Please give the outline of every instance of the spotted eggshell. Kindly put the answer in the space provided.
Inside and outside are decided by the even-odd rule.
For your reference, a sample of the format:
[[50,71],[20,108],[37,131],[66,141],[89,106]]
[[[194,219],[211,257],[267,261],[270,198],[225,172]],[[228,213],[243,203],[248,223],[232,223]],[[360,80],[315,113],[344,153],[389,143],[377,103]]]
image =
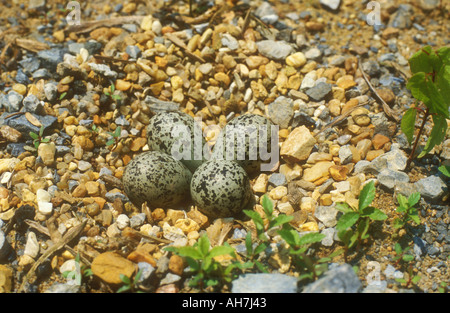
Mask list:
[[[263,116],[255,114],[243,114],[230,121],[224,128],[220,134],[214,146],[213,151],[211,156],[211,160],[217,160],[221,159],[230,160],[234,160],[243,167],[245,171],[249,174],[253,173],[259,170],[262,163],[267,162],[267,163],[271,160],[262,160],[259,148],[261,143],[265,141],[267,145],[266,151],[270,154],[271,148],[271,127],[273,123]],[[234,146],[234,155],[228,155],[228,142],[233,137]],[[261,136],[263,129],[259,126],[266,126],[266,136],[265,138]],[[257,153],[252,156],[249,151],[250,147]],[[238,132],[232,137],[226,137],[233,134],[232,129]],[[241,144],[245,144],[245,151],[242,152],[242,148]]]
[[239,216],[243,209],[247,209],[252,205],[254,198],[251,189],[249,177],[242,167],[233,161],[221,160],[203,162],[195,172],[192,177],[190,190],[192,199],[194,203],[202,213],[211,218],[232,217]]
[[[172,156],[179,160],[193,172],[205,159],[203,156],[203,148],[205,141],[200,125],[189,115],[183,112],[177,111],[169,111],[167,112],[160,112],[151,118],[147,127],[147,131],[148,145],[150,150],[163,152]],[[195,147],[199,147],[199,155],[195,155]],[[179,156],[175,155],[176,152],[180,152]],[[186,156],[183,155],[186,149]]]
[[192,174],[181,162],[166,154],[158,151],[147,151],[136,156],[127,164],[122,178],[125,192],[128,197],[135,205],[139,206],[145,202],[152,208],[158,207],[162,208],[173,207],[183,201],[189,201],[189,190]]

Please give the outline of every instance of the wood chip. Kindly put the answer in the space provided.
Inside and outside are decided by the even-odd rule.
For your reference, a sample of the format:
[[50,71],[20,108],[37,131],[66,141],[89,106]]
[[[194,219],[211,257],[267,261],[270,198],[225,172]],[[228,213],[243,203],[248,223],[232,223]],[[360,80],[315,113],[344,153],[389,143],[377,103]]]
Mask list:
[[26,119],[33,125],[37,127],[41,127],[42,125],[38,119],[30,113],[28,112],[26,112],[25,115]]

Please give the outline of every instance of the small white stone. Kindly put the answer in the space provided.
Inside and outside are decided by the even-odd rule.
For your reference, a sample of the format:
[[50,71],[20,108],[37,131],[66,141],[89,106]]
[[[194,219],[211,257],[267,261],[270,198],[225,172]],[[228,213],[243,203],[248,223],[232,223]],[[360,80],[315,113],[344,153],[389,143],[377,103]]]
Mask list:
[[116,221],[117,227],[121,230],[122,230],[130,224],[130,220],[128,216],[124,214],[120,214],[117,218]]
[[62,275],[65,272],[72,272],[76,270],[77,268],[76,261],[73,259],[71,259],[66,261],[60,266],[59,270]]
[[40,246],[35,233],[33,232],[29,232],[27,238],[27,240],[24,251],[24,255],[27,255],[33,258],[36,258],[38,255],[40,250]]
[[36,193],[36,201],[39,202],[50,202],[51,200],[51,195],[46,190],[42,189],[38,189]]
[[50,202],[39,201],[38,204],[38,212],[44,215],[50,215],[52,212],[53,208],[53,204]]

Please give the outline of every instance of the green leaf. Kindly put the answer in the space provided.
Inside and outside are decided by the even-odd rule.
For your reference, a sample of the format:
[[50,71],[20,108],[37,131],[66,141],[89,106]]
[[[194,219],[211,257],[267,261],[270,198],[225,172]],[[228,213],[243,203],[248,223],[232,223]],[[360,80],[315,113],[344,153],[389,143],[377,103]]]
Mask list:
[[413,277],[411,281],[413,284],[416,284],[420,281],[421,277],[417,275]]
[[410,207],[411,207],[418,203],[421,197],[420,193],[419,192],[415,192],[411,194],[408,199],[408,203]]
[[436,53],[441,59],[444,64],[450,64],[450,48],[448,47],[440,47],[436,52]]
[[271,216],[273,212],[273,204],[271,200],[268,196],[267,194],[264,194],[262,198],[262,204],[264,211],[265,212],[267,216]]
[[409,216],[413,222],[417,224],[418,225],[422,224],[421,223],[421,221],[417,211],[414,212],[409,215]]
[[106,142],[106,146],[109,146],[114,144],[115,140],[113,139],[110,140]]
[[412,73],[414,74],[420,72],[428,73],[432,71],[434,69],[433,68],[430,61],[430,55],[432,52],[432,48],[429,46],[425,46],[427,47],[424,47],[413,55],[409,60],[410,68]]
[[268,245],[265,243],[261,243],[255,248],[254,253],[256,255],[257,255],[266,249]]
[[122,282],[124,282],[126,284],[131,284],[131,281],[129,277],[123,274],[120,274],[119,276]]
[[405,284],[408,282],[404,279],[402,278],[397,278],[394,280],[400,283]]
[[404,114],[401,121],[401,129],[406,136],[409,143],[410,144],[412,143],[414,134],[416,117],[417,112],[415,108],[409,108]]
[[350,229],[346,230],[344,230],[338,231],[338,236],[340,240],[348,247],[350,246],[350,239],[353,235],[353,231]]
[[367,239],[368,237],[367,233],[369,229],[369,224],[370,226],[369,219],[367,218],[363,218],[359,224],[358,223],[357,230],[358,234],[359,232],[359,237],[362,239]]
[[246,248],[247,252],[247,255],[252,255],[253,253],[252,236],[250,231],[248,231],[246,236],[245,243]]
[[398,218],[396,218],[393,222],[393,226],[396,230],[397,229],[401,228],[405,226],[405,222],[402,220]]
[[[182,247],[179,247],[178,249],[178,253],[180,256],[189,257],[194,258],[192,259],[198,260],[202,259],[204,256],[199,250],[194,247],[190,246],[186,246]],[[200,239],[199,240],[200,242]]]
[[411,77],[406,85],[407,89],[410,90],[413,97],[420,101],[421,101],[428,106],[431,101],[428,90],[426,86],[426,76],[425,72],[418,72]]
[[41,143],[47,143],[51,140],[48,138],[43,138],[42,140],[41,138]]
[[299,242],[299,246],[307,245],[310,244],[314,243],[319,242],[325,238],[326,237],[324,234],[318,233],[309,233],[300,237]]
[[344,213],[354,212],[354,211],[347,203],[343,202],[340,202],[335,205],[335,207],[336,209]]
[[264,225],[262,217],[256,211],[248,210],[244,210],[243,212],[249,217],[252,219],[255,225],[258,235],[264,232]]
[[206,236],[208,235],[202,235],[198,240],[198,250],[201,255],[204,256],[208,255],[208,254],[210,247],[210,242],[208,237]]
[[131,286],[129,285],[125,285],[121,287],[117,290],[117,293],[121,293],[127,291],[131,289]]
[[438,168],[441,173],[448,177],[450,177],[450,166],[448,166],[442,165]]
[[433,115],[433,120],[434,124],[427,142],[423,151],[419,154],[418,158],[420,158],[424,156],[429,152],[430,152],[435,145],[439,145],[444,139],[446,134],[447,128],[447,123],[446,118],[440,115]]
[[394,246],[394,250],[397,254],[401,254],[403,251],[401,245],[398,243],[397,242]]
[[33,132],[29,132],[30,137],[33,139],[38,139],[39,137],[39,135]]
[[399,201],[399,206],[396,210],[397,212],[402,213],[406,211],[408,209],[409,205],[407,198],[401,194],[398,194],[397,199],[398,203]]
[[284,214],[280,214],[282,215],[277,216],[274,220],[269,223],[269,228],[276,227],[280,225],[282,225],[290,222],[293,218],[293,216],[288,216]]
[[338,231],[345,230],[351,227],[357,222],[360,217],[359,213],[357,212],[348,212],[341,216],[338,222],[337,223],[336,228]]
[[225,246],[217,246],[213,247],[209,253],[209,256],[212,257],[217,257],[215,256],[230,254],[234,252],[234,250],[232,247],[223,245]]
[[278,233],[290,246],[295,248],[300,246],[299,235],[297,231],[293,229],[281,229],[277,231],[279,232]]
[[120,137],[121,133],[121,128],[119,125],[115,130],[114,134],[113,136],[117,138]]
[[376,208],[372,207],[368,207],[364,210],[368,213],[364,215],[368,216],[371,219],[381,221],[387,219],[387,215],[380,210]]
[[370,205],[375,197],[375,193],[376,191],[375,186],[373,181],[370,182],[364,186],[360,193],[359,198],[359,211],[360,211]]
[[404,255],[403,255],[402,259],[404,260],[402,261],[409,262],[414,260],[414,256],[410,254],[406,254]]

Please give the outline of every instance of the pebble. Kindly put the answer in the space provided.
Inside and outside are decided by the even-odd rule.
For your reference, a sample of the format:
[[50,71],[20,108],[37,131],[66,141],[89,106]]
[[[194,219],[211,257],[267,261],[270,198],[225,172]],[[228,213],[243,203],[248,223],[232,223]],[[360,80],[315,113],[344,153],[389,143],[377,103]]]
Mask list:
[[284,97],[285,96],[280,96],[273,102],[269,104],[268,109],[268,116],[271,121],[282,129],[287,129],[293,117],[294,113],[293,105],[292,100]]
[[429,177],[423,178],[416,182],[414,184],[418,192],[425,198],[429,199],[433,201],[439,200],[445,193],[448,193],[448,188],[444,181],[440,177],[436,176],[427,176]]
[[318,206],[315,210],[314,215],[319,221],[323,223],[325,227],[333,227],[336,225],[337,221],[336,217],[338,212],[334,207],[334,205],[330,205],[332,206]]
[[0,230],[0,260],[1,262],[5,262],[11,252],[11,246],[2,230]]
[[56,146],[53,141],[48,143],[40,143],[38,149],[38,156],[42,158],[43,163],[47,166],[52,166],[55,160],[56,149]]
[[279,60],[284,60],[288,56],[294,51],[291,45],[283,41],[263,40],[256,43],[259,53],[266,57],[270,59]]
[[12,292],[13,280],[13,271],[10,267],[6,265],[0,264],[0,293],[8,293]]
[[331,93],[332,89],[331,85],[327,83],[323,82],[319,82],[305,92],[313,101],[318,102],[324,99]]
[[341,265],[336,265],[328,270],[323,276],[314,282],[306,286],[302,291],[302,293],[357,293],[361,292],[362,288],[362,284],[355,272],[350,264],[345,263]]
[[393,191],[394,187],[400,182],[408,183],[409,181],[409,176],[405,173],[399,171],[395,171],[387,169],[383,170],[378,174],[377,178],[380,184],[385,187],[391,191]]
[[300,161],[306,160],[313,148],[316,143],[316,139],[312,136],[309,130],[305,126],[301,126],[294,129],[283,143],[281,147],[280,154],[282,159],[289,163],[294,163]]
[[136,271],[137,265],[130,261],[122,257],[118,254],[114,252],[104,252],[95,257],[91,265],[91,269],[94,275],[98,277],[107,283],[117,285],[121,284],[120,273],[130,278]]
[[295,277],[284,274],[270,273],[257,273],[255,274],[247,274],[241,275],[236,279],[232,281],[232,287],[231,292],[234,293],[297,293],[297,280]]
[[339,0],[320,0],[320,4],[332,10],[337,10],[339,8],[341,1]]
[[286,64],[295,68],[299,68],[306,64],[307,60],[307,57],[301,52],[297,52],[290,55],[286,58]]

